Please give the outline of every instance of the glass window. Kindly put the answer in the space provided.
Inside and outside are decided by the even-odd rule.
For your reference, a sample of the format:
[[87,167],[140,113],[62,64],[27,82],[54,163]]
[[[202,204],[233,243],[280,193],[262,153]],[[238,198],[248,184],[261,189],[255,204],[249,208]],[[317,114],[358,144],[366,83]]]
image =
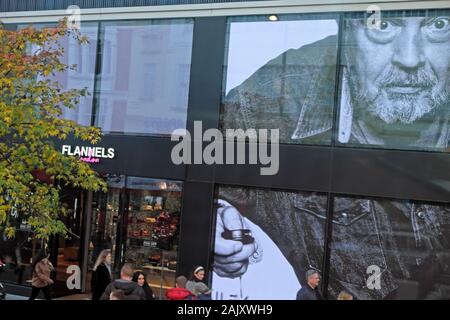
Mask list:
[[141,270],[146,275],[147,281],[156,297],[162,300],[165,296],[165,291],[175,285],[175,279],[177,264],[177,252],[179,236],[179,229],[181,210],[181,202],[182,182],[135,177],[128,177],[126,186],[129,197],[128,208],[128,215],[126,221],[126,237],[124,261],[133,264],[137,270]]
[[214,269],[212,281],[213,299],[222,300],[263,300],[278,299],[295,300],[298,291],[305,283],[305,273],[309,268],[322,272],[322,266],[327,196],[314,193],[276,191],[245,188],[219,187],[218,191],[214,259]]
[[[74,288],[69,288],[67,280],[71,277],[74,269],[80,267],[81,257],[82,257],[80,244],[82,219],[83,213],[84,191],[67,187],[62,187],[61,196],[61,205],[68,210],[68,214],[62,217],[61,220],[65,225],[69,231],[66,236],[58,235],[54,235],[48,245],[47,251],[50,255],[50,260],[55,269],[50,275],[54,281],[51,294],[56,297],[79,292]],[[10,282],[21,285],[30,286],[33,277],[32,260],[37,254],[42,246],[42,241],[35,238],[30,226],[25,220],[21,220],[12,213],[10,218],[14,218],[16,233],[14,238],[8,239],[0,231],[0,281]],[[70,284],[76,284],[72,281],[69,281]]]
[[52,286],[53,295],[60,296],[77,293],[79,292],[75,286],[77,282],[72,275],[75,270],[81,267],[82,253],[81,241],[83,212],[83,207],[85,200],[85,192],[80,189],[63,186],[60,199],[62,206],[67,208],[69,213],[61,218],[62,221],[69,230],[67,236],[55,235],[50,251],[51,259],[55,269],[54,283]]
[[32,258],[37,254],[41,247],[41,241],[37,239],[33,239],[33,234],[29,225],[25,222],[17,222],[17,226],[15,238],[9,239],[2,233],[0,233],[0,281],[13,283],[21,285],[31,286],[32,270]]
[[336,15],[326,14],[324,15],[280,15],[277,21],[269,21],[268,17],[246,17],[232,18],[228,20],[225,68],[223,86],[222,111],[222,129],[280,129],[280,143],[330,144],[334,102],[337,50],[338,19]]
[[429,11],[381,12],[379,23],[368,24],[372,20],[361,14],[347,14],[344,23],[344,32],[341,58],[342,74],[340,109],[337,126],[338,132],[338,143],[351,146],[366,146],[402,149],[414,149],[448,151],[448,144],[450,137],[450,10],[431,10]]
[[98,300],[101,293],[95,286],[97,282],[93,269],[102,250],[109,249],[111,253],[112,263],[109,267],[113,278],[118,278],[123,263],[131,263],[136,271],[143,272],[155,298],[164,299],[166,289],[171,288],[175,285],[175,278],[177,266],[180,216],[181,212],[181,204],[182,182],[174,181],[109,174],[105,176],[109,188],[107,193],[101,192],[94,194],[89,248],[88,273],[87,278],[88,288]]
[[446,205],[428,204],[396,200],[351,198],[337,197],[334,201],[334,211],[330,261],[329,299],[335,299],[341,291],[346,291],[356,299],[450,299],[450,207]]
[[[60,61],[69,67],[75,65],[75,69],[69,69],[64,72],[57,72],[53,75],[49,76],[45,78],[57,82],[61,85],[63,90],[78,89],[82,89],[86,88],[89,94],[84,97],[80,97],[79,103],[76,107],[71,109],[64,107],[62,109],[62,117],[69,120],[72,120],[82,125],[91,125],[93,96],[94,86],[96,55],[98,27],[98,23],[83,22],[79,30],[81,35],[87,37],[89,43],[80,45],[77,40],[70,36],[60,38],[58,43],[64,50],[63,54],[60,58]],[[55,26],[49,24],[38,24],[33,26],[38,29]],[[19,25],[19,30],[26,27],[29,25]],[[33,52],[38,48],[32,48]]]
[[185,19],[176,20],[161,20],[130,22],[120,22],[102,23],[102,35],[103,39],[100,96],[97,114],[96,125],[102,128],[104,132],[132,134],[171,134],[173,130],[186,127],[188,97],[193,31],[193,20]]
[[95,286],[94,281],[92,278],[95,265],[100,254],[104,250],[110,250],[111,254],[111,269],[112,273],[117,272],[119,267],[116,265],[118,252],[116,252],[117,235],[119,220],[122,215],[120,210],[123,199],[121,196],[125,186],[125,176],[109,174],[105,176],[108,186],[108,193],[100,192],[95,193],[93,197],[92,208],[92,218],[90,228],[90,240],[88,250],[88,267],[87,284],[90,286]]

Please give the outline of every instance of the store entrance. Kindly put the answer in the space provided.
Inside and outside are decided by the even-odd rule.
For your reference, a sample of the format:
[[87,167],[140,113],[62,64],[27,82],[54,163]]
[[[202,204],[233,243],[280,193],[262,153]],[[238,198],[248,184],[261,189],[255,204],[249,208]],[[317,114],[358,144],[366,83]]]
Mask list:
[[177,262],[177,254],[181,205],[182,183],[174,181],[117,175],[107,175],[108,192],[93,194],[92,209],[90,228],[90,239],[88,249],[88,271],[86,277],[86,286],[87,292],[91,291],[90,281],[96,260],[102,250],[111,249],[113,263],[112,268],[113,278],[119,278],[120,268],[124,263],[130,263],[138,270],[142,271],[146,276],[147,281],[157,299],[164,299],[166,289],[174,286]]
[[156,298],[163,299],[166,290],[174,286],[176,273],[181,205],[181,193],[182,187],[181,182],[133,177],[127,177],[127,215],[124,225],[126,232],[123,262],[132,263],[135,267],[143,272]]
[[68,230],[67,236],[58,235],[53,237],[50,243],[50,258],[55,268],[54,285],[52,286],[53,296],[58,297],[72,294],[79,293],[81,289],[81,279],[75,279],[72,281],[68,278],[75,273],[75,276],[81,277],[80,270],[82,258],[82,234],[84,211],[84,207],[86,192],[81,189],[72,188],[68,187],[64,187],[61,196],[61,205],[68,209],[68,214],[61,218]]
[[86,292],[92,292],[91,283],[94,266],[101,252],[106,249],[111,250],[112,260],[112,264],[111,269],[113,278],[118,276],[119,271],[117,267],[121,264],[121,255],[120,251],[121,235],[120,229],[124,214],[125,182],[125,176],[107,174],[105,177],[108,187],[107,193],[99,192],[93,194],[90,224],[89,233],[90,231],[89,239],[87,260],[86,288]]

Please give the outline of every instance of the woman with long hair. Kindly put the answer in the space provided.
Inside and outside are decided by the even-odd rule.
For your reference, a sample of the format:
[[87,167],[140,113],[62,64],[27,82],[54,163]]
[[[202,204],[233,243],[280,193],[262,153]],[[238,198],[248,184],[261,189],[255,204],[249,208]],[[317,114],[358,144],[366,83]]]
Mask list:
[[136,271],[133,276],[133,281],[137,283],[143,290],[145,294],[146,300],[155,300],[154,294],[151,288],[148,284],[146,280],[146,277],[144,273],[140,271]]
[[100,298],[104,292],[106,288],[111,282],[112,278],[111,277],[111,267],[112,259],[111,250],[106,249],[101,251],[98,257],[94,266],[91,280],[92,300],[100,300]]
[[49,260],[49,255],[44,247],[42,248],[32,260],[32,268],[33,272],[32,281],[32,292],[29,300],[34,300],[42,289],[44,296],[46,300],[51,300],[50,293],[50,285],[55,282],[50,278],[51,273],[54,269],[53,266]]
[[201,266],[197,266],[194,270],[189,281],[186,284],[186,289],[190,291],[200,300],[210,300],[211,298],[211,290],[203,281],[203,280],[205,276],[205,269]]

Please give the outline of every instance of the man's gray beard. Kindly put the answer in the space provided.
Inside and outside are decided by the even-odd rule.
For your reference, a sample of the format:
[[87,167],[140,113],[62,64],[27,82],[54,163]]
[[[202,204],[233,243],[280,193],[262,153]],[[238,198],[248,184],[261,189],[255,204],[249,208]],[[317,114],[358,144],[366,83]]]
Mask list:
[[[447,88],[439,92],[436,86],[438,80],[431,70],[423,70],[413,77],[404,75],[404,72],[393,68],[387,69],[376,79],[378,91],[374,97],[370,97],[369,93],[361,88],[356,75],[356,69],[350,68],[349,82],[350,86],[350,93],[353,105],[366,110],[371,114],[379,118],[388,124],[397,123],[406,124],[410,124],[439,108],[450,100],[450,92]],[[391,83],[407,83],[412,84],[423,83],[424,87],[427,92],[421,91],[417,94],[405,94],[397,93],[388,95],[382,88]]]

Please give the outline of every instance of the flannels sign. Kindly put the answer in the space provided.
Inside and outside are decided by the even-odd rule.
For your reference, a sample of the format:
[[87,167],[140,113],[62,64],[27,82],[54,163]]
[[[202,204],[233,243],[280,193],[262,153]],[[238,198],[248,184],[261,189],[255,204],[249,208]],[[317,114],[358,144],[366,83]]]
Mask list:
[[62,154],[72,156],[76,156],[80,157],[80,160],[85,162],[92,163],[99,163],[101,158],[106,159],[113,159],[115,156],[115,148],[92,147],[84,146],[80,146],[62,145]]

